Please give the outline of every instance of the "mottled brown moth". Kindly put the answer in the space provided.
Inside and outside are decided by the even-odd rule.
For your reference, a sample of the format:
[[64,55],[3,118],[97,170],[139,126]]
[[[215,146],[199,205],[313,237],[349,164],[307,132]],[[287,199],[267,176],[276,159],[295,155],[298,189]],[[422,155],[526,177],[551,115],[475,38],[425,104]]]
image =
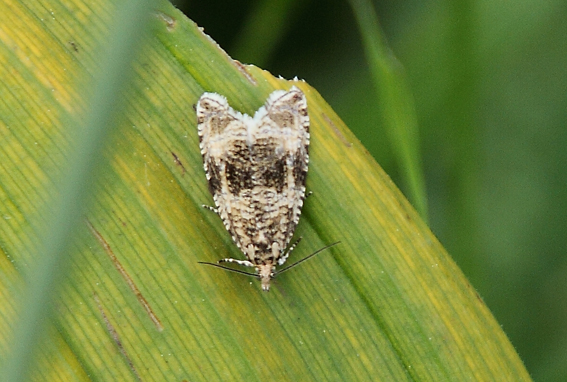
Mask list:
[[[292,237],[299,220],[306,193],[305,184],[309,160],[309,120],[306,97],[301,90],[294,86],[289,91],[277,90],[270,94],[266,102],[252,117],[233,110],[229,105],[225,97],[215,93],[204,93],[199,99],[196,109],[200,147],[209,188],[217,208],[208,207],[219,215],[234,242],[248,260],[223,259],[218,262],[231,262],[256,269],[256,275],[211,263],[205,263],[237,272],[256,276],[260,278],[263,291],[269,291],[270,283],[276,272],[276,265],[283,265],[297,243],[289,246]],[[299,263],[278,271],[280,273]],[[299,262],[306,260],[321,251],[317,252]]]

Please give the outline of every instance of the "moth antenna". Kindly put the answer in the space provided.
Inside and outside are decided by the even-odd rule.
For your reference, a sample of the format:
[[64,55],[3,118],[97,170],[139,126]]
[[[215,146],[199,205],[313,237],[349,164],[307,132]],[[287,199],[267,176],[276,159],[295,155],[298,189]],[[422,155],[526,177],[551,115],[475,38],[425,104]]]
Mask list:
[[203,262],[197,262],[200,264],[210,265],[215,267],[223,269],[229,271],[237,273],[254,277],[259,278],[259,275],[254,273],[251,273],[228,267],[215,263]]
[[274,276],[275,275],[278,275],[302,263],[308,260],[323,251],[329,248],[341,243],[340,241],[333,243],[322,248],[318,250],[306,257],[301,260],[298,261],[279,271],[275,272]]

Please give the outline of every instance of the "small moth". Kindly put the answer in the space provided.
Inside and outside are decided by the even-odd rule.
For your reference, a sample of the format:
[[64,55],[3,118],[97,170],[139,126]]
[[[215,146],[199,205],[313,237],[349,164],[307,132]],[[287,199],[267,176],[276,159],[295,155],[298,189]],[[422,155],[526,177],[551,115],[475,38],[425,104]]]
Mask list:
[[[209,188],[217,208],[208,207],[219,215],[234,242],[248,260],[223,259],[218,262],[231,262],[256,269],[256,275],[210,263],[205,263],[237,272],[260,277],[263,291],[269,291],[270,281],[276,274],[276,265],[283,265],[297,243],[288,247],[299,220],[306,193],[305,184],[309,160],[309,120],[306,97],[301,90],[294,86],[289,91],[277,90],[270,94],[266,102],[252,117],[233,110],[224,97],[215,93],[205,93],[200,97],[196,109],[200,147]],[[302,262],[321,251],[317,251]]]

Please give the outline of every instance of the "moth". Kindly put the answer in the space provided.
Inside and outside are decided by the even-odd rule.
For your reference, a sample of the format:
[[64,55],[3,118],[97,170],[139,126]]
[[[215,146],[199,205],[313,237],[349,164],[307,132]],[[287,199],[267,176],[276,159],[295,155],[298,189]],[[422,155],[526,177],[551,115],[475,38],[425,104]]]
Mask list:
[[[270,281],[276,273],[276,266],[284,264],[297,243],[289,245],[299,220],[306,193],[305,184],[309,161],[309,119],[306,97],[300,89],[294,86],[289,91],[275,90],[267,99],[265,105],[258,109],[253,117],[233,110],[229,105],[225,97],[215,93],[203,93],[198,102],[196,108],[200,146],[206,177],[216,208],[208,207],[218,214],[237,247],[245,254],[246,260],[228,258],[222,259],[217,263],[229,262],[256,268],[255,274],[224,267],[213,263],[204,263],[260,278],[262,290],[269,291]],[[321,251],[317,251],[302,262]]]

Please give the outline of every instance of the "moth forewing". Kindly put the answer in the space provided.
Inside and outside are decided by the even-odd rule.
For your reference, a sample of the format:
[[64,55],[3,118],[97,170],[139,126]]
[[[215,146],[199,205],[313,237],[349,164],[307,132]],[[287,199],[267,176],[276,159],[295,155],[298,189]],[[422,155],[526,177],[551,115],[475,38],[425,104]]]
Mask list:
[[301,90],[294,86],[288,91],[276,90],[268,98],[264,106],[259,109],[253,117],[234,111],[223,96],[213,93],[204,93],[196,106],[200,146],[209,187],[216,205],[216,210],[235,243],[246,256],[247,261],[232,259],[220,260],[254,267],[262,282],[262,289],[268,290],[277,265],[283,265],[287,257],[286,248],[289,244],[299,220],[305,196],[305,181],[308,167],[309,123],[306,98]]

